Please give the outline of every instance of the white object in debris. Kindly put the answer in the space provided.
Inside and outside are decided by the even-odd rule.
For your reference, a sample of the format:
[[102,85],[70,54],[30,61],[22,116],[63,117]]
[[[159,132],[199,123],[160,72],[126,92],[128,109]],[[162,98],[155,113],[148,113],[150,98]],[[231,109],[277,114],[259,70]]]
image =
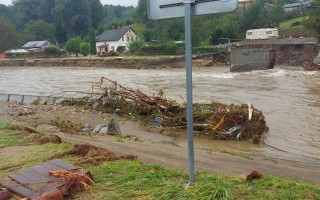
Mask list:
[[253,112],[253,107],[251,103],[248,103],[248,110],[249,116],[248,114],[248,119],[251,120]]

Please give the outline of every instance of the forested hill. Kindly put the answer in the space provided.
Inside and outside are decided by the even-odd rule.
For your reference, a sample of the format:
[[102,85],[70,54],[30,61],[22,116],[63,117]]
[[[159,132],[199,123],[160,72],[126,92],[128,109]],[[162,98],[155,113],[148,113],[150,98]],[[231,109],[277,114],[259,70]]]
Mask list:
[[[139,0],[138,7],[128,7],[108,5],[102,5],[100,0],[14,0],[12,6],[7,6],[0,4],[0,29],[4,27],[8,30],[13,31],[10,35],[10,39],[2,39],[18,45],[30,40],[48,40],[55,42],[64,43],[69,37],[78,36],[87,41],[89,37],[96,36],[108,29],[129,26],[133,27],[138,33],[144,41],[176,41],[184,39],[184,24],[182,18],[150,21],[147,16],[147,0]],[[256,0],[258,1],[244,7],[240,4],[237,11],[232,13],[198,16],[192,18],[193,40],[194,46],[201,46],[218,43],[219,38],[230,38],[235,40],[243,38],[246,30],[256,28],[277,27],[283,21],[294,17],[310,15],[312,16],[308,21],[310,27],[320,29],[318,24],[320,0],[314,0],[314,11],[304,10],[301,12],[284,13],[282,6],[286,3],[291,3],[297,0]],[[267,10],[264,3],[273,4],[272,10]]]

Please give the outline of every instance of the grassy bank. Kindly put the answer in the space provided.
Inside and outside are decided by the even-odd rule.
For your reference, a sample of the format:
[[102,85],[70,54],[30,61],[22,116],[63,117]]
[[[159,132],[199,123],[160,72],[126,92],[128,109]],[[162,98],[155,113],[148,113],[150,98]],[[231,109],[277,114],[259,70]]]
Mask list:
[[[105,162],[99,165],[81,165],[90,170],[96,182],[92,187],[94,199],[320,199],[320,186],[296,181],[289,179],[282,179],[275,177],[267,176],[260,179],[249,182],[243,177],[225,177],[203,172],[197,173],[195,185],[186,189],[188,180],[188,176],[185,172],[173,169],[167,169],[158,164],[145,164],[138,161],[120,161]],[[6,178],[8,174],[12,173],[43,162],[49,159],[58,152],[70,150],[72,145],[63,143],[61,144],[48,144],[40,145],[28,142],[28,146],[24,141],[27,141],[26,136],[21,137],[17,132],[10,131],[10,137],[5,137],[9,132],[5,130],[0,130],[1,143],[0,154],[0,178]],[[91,199],[90,192],[82,192],[77,194],[76,199]],[[74,157],[65,157],[65,161],[75,164],[77,159]],[[0,122],[0,126],[6,126],[6,124]],[[2,145],[2,143],[9,144],[11,145]],[[16,145],[13,141],[17,141]]]
[[[303,24],[304,22],[304,17],[296,17],[298,18],[294,18],[283,22],[279,25],[281,31],[283,32],[293,30],[301,30],[305,28]],[[298,25],[293,25],[296,24]]]

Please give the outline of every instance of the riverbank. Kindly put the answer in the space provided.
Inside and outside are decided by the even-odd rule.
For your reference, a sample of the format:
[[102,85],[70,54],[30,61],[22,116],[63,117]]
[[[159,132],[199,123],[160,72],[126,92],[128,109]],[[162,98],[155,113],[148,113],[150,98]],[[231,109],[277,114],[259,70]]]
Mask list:
[[[35,67],[39,66],[44,67],[98,67],[113,68],[136,69],[152,69],[175,68],[181,68],[185,67],[185,62],[184,57],[175,56],[169,57],[170,56],[162,57],[111,57],[107,58],[91,57],[85,57],[55,58],[47,58],[25,59],[4,59],[0,60],[0,67],[16,66],[25,67]],[[193,67],[207,67],[215,65],[211,60],[205,59],[193,59]]]
[[[136,69],[152,69],[175,68],[185,68],[185,60],[184,56],[134,56],[126,55],[122,57],[107,57],[85,56],[76,57],[54,58],[26,58],[22,57],[9,59],[0,59],[0,67],[16,66],[27,67],[98,67],[113,68]],[[277,50],[276,57],[276,65],[297,66],[303,67],[306,70],[320,70],[319,60],[315,61],[315,58],[320,56],[320,48],[318,44],[301,42],[304,40],[298,39],[292,39],[286,43],[280,43],[273,45],[273,48]],[[222,57],[218,55],[202,54],[204,55],[198,55],[192,60],[193,64],[193,67],[207,67],[226,66],[230,65],[228,56]],[[264,41],[262,42],[247,42],[246,45],[238,47],[236,48],[271,48],[269,44]]]
[[[82,144],[87,143],[106,148],[118,154],[133,154],[138,156],[139,160],[146,163],[157,163],[169,167],[186,171],[188,169],[187,152],[187,145],[186,141],[179,141],[174,137],[161,135],[155,132],[151,132],[140,127],[133,122],[128,120],[119,118],[113,115],[100,113],[96,111],[83,110],[75,107],[59,106],[30,106],[15,104],[0,103],[0,121],[4,121],[18,123],[22,123],[36,127],[43,127],[58,116],[62,119],[69,120],[78,124],[90,123],[95,125],[108,122],[112,119],[119,120],[121,129],[124,135],[133,135],[140,139],[136,141],[121,139],[117,137],[106,135],[83,135],[63,133],[56,133],[65,142],[76,144]],[[222,145],[210,148],[204,146],[200,143],[195,143],[195,154],[196,170],[216,173],[229,176],[244,176],[248,174],[252,171],[259,171],[265,175],[273,175],[281,177],[289,177],[301,181],[319,184],[320,176],[318,172],[318,165],[295,161],[290,161],[267,157],[256,152],[250,153],[243,153],[235,149],[237,148],[226,150]]]
[[[85,188],[91,191],[78,191],[71,199],[160,199],[201,199],[205,198],[212,199],[318,199],[319,195],[319,185],[307,183],[290,179],[284,179],[255,172],[249,174],[253,176],[221,176],[214,173],[210,173],[200,170],[196,173],[194,186],[188,188],[188,174],[184,171],[175,169],[171,169],[158,163],[148,164],[144,163],[139,157],[135,160],[116,160],[124,155],[117,154],[105,162],[101,161],[101,153],[94,156],[100,156],[96,163],[81,164],[86,157],[82,155],[85,150],[78,154],[80,147],[84,148],[91,147],[88,145],[75,145],[68,143],[64,143],[52,144],[54,143],[40,144],[31,139],[40,135],[48,134],[48,132],[43,132],[27,133],[19,130],[7,129],[8,125],[0,121],[0,136],[7,136],[5,138],[0,137],[0,178],[6,178],[10,174],[15,173],[27,168],[46,162],[54,157],[58,157],[66,162],[89,170],[95,183]],[[91,146],[92,148],[86,155],[91,155],[90,158],[94,155],[95,151],[104,152],[105,156],[113,154],[110,145],[106,143],[103,147],[109,150]]]

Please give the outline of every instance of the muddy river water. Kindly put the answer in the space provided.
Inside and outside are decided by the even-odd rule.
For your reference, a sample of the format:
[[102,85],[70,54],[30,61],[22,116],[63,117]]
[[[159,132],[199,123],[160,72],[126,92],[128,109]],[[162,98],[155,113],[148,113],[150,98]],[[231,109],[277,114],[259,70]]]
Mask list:
[[[225,146],[251,152],[255,151],[270,157],[275,157],[304,162],[320,164],[320,72],[310,72],[304,71],[300,68],[278,66],[272,70],[237,73],[230,73],[227,68],[195,68],[193,72],[193,82],[194,102],[208,102],[213,99],[227,103],[251,102],[254,106],[263,111],[270,130],[265,142],[268,145],[253,145],[246,142],[240,142],[210,141],[199,138],[195,142],[208,146]],[[119,69],[67,67],[0,67],[0,94],[52,95],[64,91],[88,91],[91,83],[99,82],[99,78],[103,76],[113,79],[126,86],[143,90],[150,94],[157,93],[161,88],[165,91],[168,97],[181,101],[185,96],[185,74],[184,69],[156,69],[151,70],[131,69]],[[183,135],[179,141],[186,140]]]

